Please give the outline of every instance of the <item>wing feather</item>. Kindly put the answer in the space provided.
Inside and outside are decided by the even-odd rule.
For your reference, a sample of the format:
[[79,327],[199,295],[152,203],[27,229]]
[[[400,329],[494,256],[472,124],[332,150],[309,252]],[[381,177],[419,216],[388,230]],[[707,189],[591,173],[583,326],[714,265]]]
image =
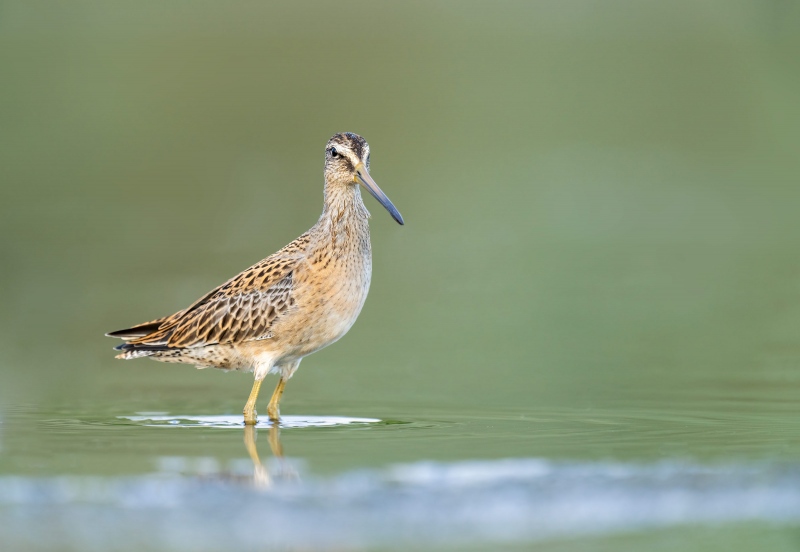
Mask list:
[[172,330],[166,344],[170,347],[183,348],[203,346],[220,343],[241,342],[262,338],[279,314],[275,306],[289,301],[292,289],[293,271],[288,271],[277,283],[263,291],[256,289],[249,291],[242,290],[234,295],[220,292],[180,319]]
[[278,252],[251,267],[205,295],[189,307],[170,316],[114,333],[127,341],[122,347],[129,350],[157,347],[170,348],[191,348],[223,343],[239,342],[270,338],[272,324],[295,303],[292,294],[295,282],[294,273],[298,263],[303,259],[302,250],[307,241],[305,234]]

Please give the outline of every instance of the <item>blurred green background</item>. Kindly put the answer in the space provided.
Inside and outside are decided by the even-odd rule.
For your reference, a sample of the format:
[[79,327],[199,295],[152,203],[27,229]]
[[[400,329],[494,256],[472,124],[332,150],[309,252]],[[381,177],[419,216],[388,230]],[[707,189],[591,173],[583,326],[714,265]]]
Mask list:
[[[6,412],[42,412],[45,419],[100,420],[141,411],[201,414],[240,413],[251,377],[145,361],[117,362],[103,333],[173,312],[308,229],[321,212],[323,147],[333,132],[352,131],[365,136],[372,148],[372,175],[402,212],[408,224],[401,228],[371,199],[374,272],[371,294],[357,324],[345,339],[308,359],[286,389],[284,414],[338,414],[439,424],[437,433],[378,439],[361,431],[344,450],[297,436],[293,451],[320,469],[432,457],[525,456],[654,458],[663,456],[796,458],[800,452],[798,405],[800,350],[800,65],[800,8],[795,1],[671,1],[667,2],[210,2],[1,2],[0,10],[0,271],[4,300],[0,313],[0,398]],[[36,445],[6,428],[5,469],[33,469],[22,451],[61,446],[59,428],[50,443]],[[70,463],[61,455],[40,470],[146,469],[127,456],[111,469],[99,455]],[[230,454],[241,456],[240,435],[234,435]]]
[[[0,5],[0,387],[0,473],[40,477],[64,474],[123,476],[154,472],[164,465],[226,466],[247,458],[240,430],[148,428],[119,418],[141,412],[207,416],[240,413],[251,384],[251,377],[144,361],[117,362],[105,332],[171,313],[304,232],[320,216],[324,143],[334,132],[357,131],[372,145],[372,174],[407,219],[401,228],[371,199],[374,270],[371,294],[359,320],[345,340],[307,359],[286,390],[283,414],[367,416],[385,420],[372,426],[283,430],[285,454],[302,460],[310,473],[334,474],[395,463],[515,457],[573,461],[797,462],[800,457],[800,68],[800,3],[784,0],[456,2],[50,2],[1,0]],[[673,530],[595,542],[595,548],[635,549],[652,542],[692,549],[762,542],[766,533],[779,550],[796,548],[797,532],[744,525],[731,531]],[[558,550],[592,544],[591,539],[555,546]]]

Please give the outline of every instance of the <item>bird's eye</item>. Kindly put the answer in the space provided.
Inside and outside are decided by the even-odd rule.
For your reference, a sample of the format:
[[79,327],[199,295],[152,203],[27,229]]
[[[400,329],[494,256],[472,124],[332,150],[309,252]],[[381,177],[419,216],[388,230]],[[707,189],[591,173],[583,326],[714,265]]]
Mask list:
[[332,157],[335,158],[339,156],[338,152],[336,148],[331,148],[330,152]]

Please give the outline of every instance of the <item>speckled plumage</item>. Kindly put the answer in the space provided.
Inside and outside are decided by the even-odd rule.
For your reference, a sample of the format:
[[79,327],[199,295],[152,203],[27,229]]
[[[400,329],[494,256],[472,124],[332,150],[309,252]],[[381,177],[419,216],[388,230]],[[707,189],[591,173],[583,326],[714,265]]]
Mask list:
[[164,362],[187,363],[230,370],[253,371],[256,383],[245,411],[245,422],[255,423],[254,412],[248,420],[248,406],[252,410],[261,380],[270,372],[280,372],[281,380],[270,404],[270,417],[277,420],[277,405],[283,385],[295,372],[302,358],[338,340],[351,328],[361,310],[370,286],[372,261],[368,222],[369,214],[362,200],[359,181],[377,198],[401,225],[403,219],[368,174],[369,145],[359,136],[349,132],[332,136],[326,147],[324,206],[322,215],[311,229],[283,248],[214,289],[187,308],[169,316],[108,334],[126,341],[116,348],[122,351],[116,358],[129,359],[146,356]]

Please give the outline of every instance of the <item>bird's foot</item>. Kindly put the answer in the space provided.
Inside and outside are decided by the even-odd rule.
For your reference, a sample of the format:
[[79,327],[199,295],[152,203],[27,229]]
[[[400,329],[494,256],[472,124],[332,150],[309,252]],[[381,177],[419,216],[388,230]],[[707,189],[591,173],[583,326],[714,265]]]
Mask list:
[[246,409],[243,411],[244,417],[244,423],[249,426],[256,425],[258,418],[254,408],[250,410]]
[[280,421],[280,415],[279,408],[275,405],[269,404],[267,411],[270,422],[277,423]]

